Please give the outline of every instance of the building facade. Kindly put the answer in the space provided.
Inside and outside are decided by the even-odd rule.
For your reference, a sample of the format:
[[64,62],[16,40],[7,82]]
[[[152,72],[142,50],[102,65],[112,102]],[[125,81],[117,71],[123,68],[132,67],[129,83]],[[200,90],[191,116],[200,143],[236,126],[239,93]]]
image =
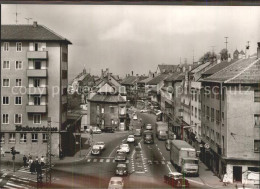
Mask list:
[[52,136],[52,153],[56,155],[64,148],[63,143],[66,129],[67,123],[67,96],[68,74],[68,45],[72,43],[64,38],[56,34],[47,28],[34,22],[33,25],[5,25],[1,26],[2,41],[1,44],[1,61],[2,59],[1,79],[2,83],[1,90],[1,145],[5,151],[9,151],[11,147],[15,147],[16,150],[22,154],[42,155],[46,155],[47,138],[46,131],[48,118],[51,118]]

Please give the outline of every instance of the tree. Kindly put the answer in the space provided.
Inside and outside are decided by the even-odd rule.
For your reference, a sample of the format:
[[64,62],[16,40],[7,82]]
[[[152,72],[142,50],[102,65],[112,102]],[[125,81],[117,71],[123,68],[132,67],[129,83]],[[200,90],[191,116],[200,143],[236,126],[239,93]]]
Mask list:
[[216,54],[211,52],[208,52],[206,53],[201,57],[199,61],[203,63],[209,62],[210,61],[214,61],[212,60],[216,59]]
[[228,60],[228,53],[227,49],[223,49],[220,51],[221,61]]

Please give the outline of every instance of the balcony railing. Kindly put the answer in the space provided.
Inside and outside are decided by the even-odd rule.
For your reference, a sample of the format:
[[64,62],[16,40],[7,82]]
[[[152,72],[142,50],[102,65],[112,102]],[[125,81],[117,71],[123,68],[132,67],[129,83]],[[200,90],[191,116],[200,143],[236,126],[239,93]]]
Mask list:
[[30,95],[46,95],[47,93],[47,88],[45,87],[28,87],[27,90],[27,94]]
[[47,111],[47,105],[27,105],[26,108],[26,112],[29,113],[46,113]]
[[27,54],[27,58],[30,59],[47,59],[48,57],[48,52],[46,51],[28,51]]
[[28,69],[27,72],[27,77],[47,77],[47,70],[45,69]]

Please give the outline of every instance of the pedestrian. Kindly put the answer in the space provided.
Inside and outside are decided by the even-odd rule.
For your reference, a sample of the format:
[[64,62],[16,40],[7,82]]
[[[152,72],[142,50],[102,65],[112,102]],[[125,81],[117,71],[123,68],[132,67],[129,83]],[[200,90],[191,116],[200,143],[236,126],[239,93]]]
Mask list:
[[28,159],[32,159],[32,157],[30,153],[29,152]]
[[29,156],[28,165],[28,169],[29,167],[31,171],[31,165],[33,161],[31,156]]
[[61,148],[60,150],[60,155],[59,153],[60,159],[60,161],[63,157],[63,153]]
[[228,182],[228,176],[226,172],[223,177],[223,185],[226,186],[227,186]]
[[43,155],[40,160],[41,167],[44,167],[45,165],[45,160]]
[[41,165],[38,160],[37,162],[36,160],[35,165],[35,167],[37,174],[42,174],[42,170]]
[[35,164],[36,162],[31,159],[32,163],[31,162],[30,170],[31,174],[34,174],[35,172]]
[[27,158],[24,154],[23,159],[23,164],[25,168],[27,164]]

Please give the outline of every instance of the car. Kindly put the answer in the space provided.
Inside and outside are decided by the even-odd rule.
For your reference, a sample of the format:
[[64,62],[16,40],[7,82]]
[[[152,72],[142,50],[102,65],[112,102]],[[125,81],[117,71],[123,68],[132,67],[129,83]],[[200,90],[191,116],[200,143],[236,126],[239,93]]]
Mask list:
[[117,161],[126,161],[127,160],[127,156],[126,152],[122,151],[117,151],[117,153],[114,160]]
[[171,139],[170,141],[169,139],[165,141],[165,146],[167,150],[170,150],[171,146],[170,147]]
[[123,176],[128,174],[127,165],[126,163],[118,163],[116,169],[116,175],[122,175]]
[[141,136],[142,134],[142,133],[141,129],[135,129],[134,137],[135,136]]
[[108,189],[123,189],[124,185],[124,182],[122,177],[112,177],[109,182]]
[[93,134],[101,134],[103,132],[97,127],[92,127],[92,129],[91,130]]
[[187,179],[185,179],[183,175],[181,173],[177,172],[170,172],[166,175],[164,175],[164,182],[170,185],[174,188],[185,188],[189,187],[189,183]]
[[152,125],[151,124],[147,124],[145,128],[147,130],[152,130]]
[[102,150],[101,150],[100,146],[96,145],[93,145],[92,149],[91,150],[91,154],[94,155],[100,155]]
[[130,148],[128,144],[122,144],[118,147],[120,148],[116,151],[118,152],[122,152],[129,153],[130,152]]
[[103,142],[96,142],[95,145],[100,147],[101,150],[105,150],[105,143]]
[[134,135],[129,135],[127,139],[128,144],[129,143],[131,143],[135,142],[135,140]]
[[143,109],[139,111],[141,112],[139,113],[147,113],[149,111],[145,109]]
[[102,132],[109,133],[114,133],[114,129],[111,127],[105,127],[102,131]]
[[133,116],[133,120],[137,120],[138,119],[136,114],[134,115]]

